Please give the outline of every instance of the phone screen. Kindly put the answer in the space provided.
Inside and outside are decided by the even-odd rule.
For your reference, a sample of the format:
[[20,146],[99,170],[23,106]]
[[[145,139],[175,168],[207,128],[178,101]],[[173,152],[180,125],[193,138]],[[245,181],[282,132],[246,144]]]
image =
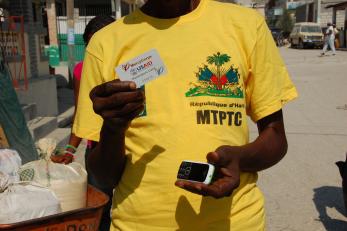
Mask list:
[[207,164],[190,162],[183,161],[180,166],[177,178],[187,180],[202,182],[204,182],[206,178],[208,173],[209,167]]

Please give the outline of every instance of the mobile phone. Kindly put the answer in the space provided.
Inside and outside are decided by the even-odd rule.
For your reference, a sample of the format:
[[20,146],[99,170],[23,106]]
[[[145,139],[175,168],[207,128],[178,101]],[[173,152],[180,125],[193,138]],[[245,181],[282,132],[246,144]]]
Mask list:
[[206,184],[210,184],[212,180],[214,174],[215,168],[212,164],[200,162],[185,160],[183,160],[178,170],[177,179],[182,180],[193,182],[198,182]]

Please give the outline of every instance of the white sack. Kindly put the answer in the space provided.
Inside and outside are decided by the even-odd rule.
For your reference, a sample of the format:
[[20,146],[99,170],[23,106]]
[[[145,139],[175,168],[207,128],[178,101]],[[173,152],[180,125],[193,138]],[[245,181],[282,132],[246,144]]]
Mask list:
[[51,189],[55,194],[60,201],[63,212],[71,210],[76,209],[82,208],[86,206],[87,182],[87,174],[84,168],[79,164],[75,162],[68,165],[54,163],[49,160],[39,160],[30,162],[22,166],[19,171],[20,177],[22,181],[33,181]]
[[21,159],[17,151],[10,149],[0,149],[0,171],[8,175],[9,177],[9,182],[18,182],[19,180],[19,176],[17,172],[19,168],[22,164]]
[[0,193],[0,224],[8,224],[42,217],[51,215],[56,214],[61,212],[60,204],[58,198],[48,189],[36,184],[27,182],[22,182],[20,183],[14,183],[8,186],[8,187],[4,192]]
[[0,193],[4,192],[8,187],[9,185],[9,176],[6,174],[0,171]]

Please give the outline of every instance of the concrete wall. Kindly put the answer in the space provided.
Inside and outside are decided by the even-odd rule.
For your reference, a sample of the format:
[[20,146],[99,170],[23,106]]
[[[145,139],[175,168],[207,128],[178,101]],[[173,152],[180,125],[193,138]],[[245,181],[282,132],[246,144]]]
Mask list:
[[29,79],[29,89],[25,91],[21,90],[17,91],[18,98],[21,104],[27,104],[36,103],[37,107],[37,116],[58,116],[58,102],[57,95],[56,80],[53,75],[48,75],[46,76],[42,76],[35,78]]
[[[56,81],[55,77],[49,75],[49,71],[48,58],[43,55],[41,51],[41,46],[40,35],[46,35],[48,30],[43,27],[43,23],[40,16],[40,8],[38,4],[39,1],[27,0],[11,0],[9,7],[9,15],[20,15],[24,16],[24,38],[27,76],[28,80],[28,89],[24,91],[24,67],[20,68],[20,60],[11,60],[9,63],[10,69],[12,76],[20,80],[20,88],[16,91],[21,104],[30,104],[35,103],[37,107],[37,116],[56,116],[58,113],[58,103],[56,85]],[[34,21],[32,3],[36,3],[36,10],[37,22]],[[18,72],[21,68],[21,76],[18,78]]]
[[[328,22],[332,22],[333,10],[332,8],[324,8],[327,6],[337,2],[326,2],[328,3],[323,2],[322,1],[321,6],[320,23],[322,27],[326,27],[326,26]],[[299,6],[301,7],[296,8],[296,22],[305,22],[306,18],[306,5]],[[345,13],[344,11],[337,11],[336,16],[336,24],[337,28],[339,28],[344,27]]]
[[37,63],[38,73],[41,76],[45,75],[49,75],[49,68],[48,57],[41,54],[41,50],[40,37],[41,34],[36,34],[35,38],[37,46],[36,44]]
[[[333,12],[332,8],[329,8],[321,12],[321,26],[326,27],[326,25],[328,22],[332,22],[332,18]],[[337,28],[339,28],[344,27],[345,13],[344,11],[337,11],[336,16],[336,24]]]
[[258,6],[255,8],[258,12],[259,13],[263,16],[265,17],[265,6],[264,5],[262,6]]

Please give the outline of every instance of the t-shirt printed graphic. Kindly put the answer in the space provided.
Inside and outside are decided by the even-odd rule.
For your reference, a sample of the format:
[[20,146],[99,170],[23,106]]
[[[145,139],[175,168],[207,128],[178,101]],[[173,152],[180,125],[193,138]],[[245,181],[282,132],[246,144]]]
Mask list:
[[[198,67],[198,71],[195,73],[196,81],[190,83],[189,89],[185,94],[186,97],[210,96],[210,100],[206,101],[190,101],[190,108],[196,108],[196,123],[203,125],[208,124],[234,126],[241,126],[243,114],[245,114],[245,105],[241,100],[241,103],[228,100],[220,102],[215,102],[214,97],[235,98],[240,99],[244,99],[244,90],[242,80],[238,68],[231,61],[231,57],[230,55],[218,52],[207,57],[203,66]],[[235,108],[241,108],[241,111],[235,111]],[[212,107],[212,109],[207,109],[208,107]]]
[[243,98],[244,94],[239,83],[240,75],[237,68],[233,65],[229,63],[231,58],[229,55],[218,52],[217,53],[207,57],[206,61],[209,65],[209,66],[205,64],[203,67],[199,67],[197,74],[196,72],[197,82],[195,83],[191,83],[192,86],[186,94],[187,97],[204,96],[215,96],[220,97],[239,98]]

